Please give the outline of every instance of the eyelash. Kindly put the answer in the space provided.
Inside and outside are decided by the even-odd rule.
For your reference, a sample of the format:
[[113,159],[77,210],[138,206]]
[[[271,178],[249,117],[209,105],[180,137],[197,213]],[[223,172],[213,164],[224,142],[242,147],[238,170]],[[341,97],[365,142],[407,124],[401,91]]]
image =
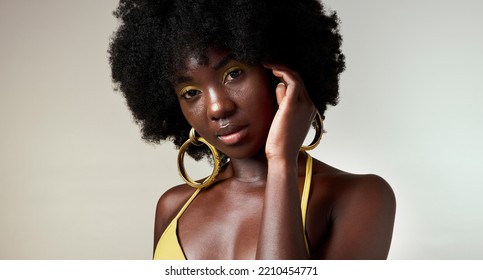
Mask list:
[[[243,71],[240,67],[236,66],[236,67],[229,68],[228,70],[224,72],[222,82],[223,80],[223,83],[229,82],[234,79],[238,78],[243,72]],[[230,75],[234,73],[238,74],[234,77],[233,77]]]
[[[230,82],[235,79],[236,79],[242,75],[243,71],[240,67],[236,66],[236,67],[229,68],[228,70],[224,72],[222,79],[223,84],[224,83]],[[179,96],[183,97],[185,99],[191,99],[197,96],[201,91],[192,86],[187,86],[181,90]],[[233,75],[234,74],[237,76],[233,77]]]
[[[189,87],[186,87],[181,90],[179,95],[185,99],[191,99],[195,97],[199,94],[200,90],[197,89],[191,86],[187,86]],[[191,95],[192,94],[194,95]]]

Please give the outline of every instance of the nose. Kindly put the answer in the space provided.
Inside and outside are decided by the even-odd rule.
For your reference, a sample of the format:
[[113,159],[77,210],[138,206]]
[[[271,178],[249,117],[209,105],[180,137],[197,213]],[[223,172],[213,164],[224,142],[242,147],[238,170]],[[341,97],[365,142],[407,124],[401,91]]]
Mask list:
[[230,117],[234,113],[236,109],[236,105],[227,91],[220,87],[213,87],[208,90],[208,98],[206,99],[207,105],[207,114],[209,119],[213,120],[217,120]]

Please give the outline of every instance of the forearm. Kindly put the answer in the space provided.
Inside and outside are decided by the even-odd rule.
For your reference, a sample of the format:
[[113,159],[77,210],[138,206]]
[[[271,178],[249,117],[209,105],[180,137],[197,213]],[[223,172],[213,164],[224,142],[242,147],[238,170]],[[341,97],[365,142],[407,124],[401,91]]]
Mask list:
[[297,161],[291,162],[284,160],[269,160],[267,180],[261,224],[256,259],[307,259],[308,255],[306,251],[304,237],[300,205],[300,198],[298,188],[298,170]]

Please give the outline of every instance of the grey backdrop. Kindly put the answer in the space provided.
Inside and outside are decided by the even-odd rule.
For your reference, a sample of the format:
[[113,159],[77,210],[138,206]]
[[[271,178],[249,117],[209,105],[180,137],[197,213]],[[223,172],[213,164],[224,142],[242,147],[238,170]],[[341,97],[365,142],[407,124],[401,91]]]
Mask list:
[[[158,197],[170,186],[180,183],[175,166],[176,152],[170,143],[155,146],[143,143],[120,94],[113,93],[106,51],[110,36],[117,24],[111,13],[117,4],[115,0],[94,1],[52,0],[37,1],[17,0],[0,0],[0,259],[147,259],[151,258],[154,209]],[[341,100],[339,106],[328,109],[325,126],[328,133],[313,155],[338,168],[357,173],[376,173],[385,178],[393,187],[399,202],[390,259],[483,259],[483,202],[482,150],[483,60],[483,2],[466,0],[456,2],[430,0],[382,1],[328,0],[327,5],[339,12],[348,67],[341,79]],[[207,166],[196,166],[200,177],[210,171]]]

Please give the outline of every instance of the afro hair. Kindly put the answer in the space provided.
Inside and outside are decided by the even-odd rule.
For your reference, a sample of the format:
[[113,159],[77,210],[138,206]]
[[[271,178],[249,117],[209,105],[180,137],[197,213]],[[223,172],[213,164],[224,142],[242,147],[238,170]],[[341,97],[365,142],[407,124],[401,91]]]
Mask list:
[[[298,72],[304,81],[307,90],[318,111],[323,115],[328,105],[337,105],[339,88],[339,75],[345,68],[344,56],[341,51],[342,38],[339,32],[339,21],[336,12],[328,12],[318,0],[227,0],[223,1],[207,0],[121,0],[114,14],[120,22],[119,28],[113,35],[108,52],[113,81],[124,96],[136,122],[140,125],[143,138],[149,142],[158,143],[162,140],[170,140],[179,148],[187,139],[191,127],[182,114],[172,83],[174,73],[181,68],[187,56],[203,56],[209,47],[218,47],[231,51],[237,60],[248,64],[281,63]],[[195,159],[199,159],[208,154],[208,149],[191,145],[187,152]]]

